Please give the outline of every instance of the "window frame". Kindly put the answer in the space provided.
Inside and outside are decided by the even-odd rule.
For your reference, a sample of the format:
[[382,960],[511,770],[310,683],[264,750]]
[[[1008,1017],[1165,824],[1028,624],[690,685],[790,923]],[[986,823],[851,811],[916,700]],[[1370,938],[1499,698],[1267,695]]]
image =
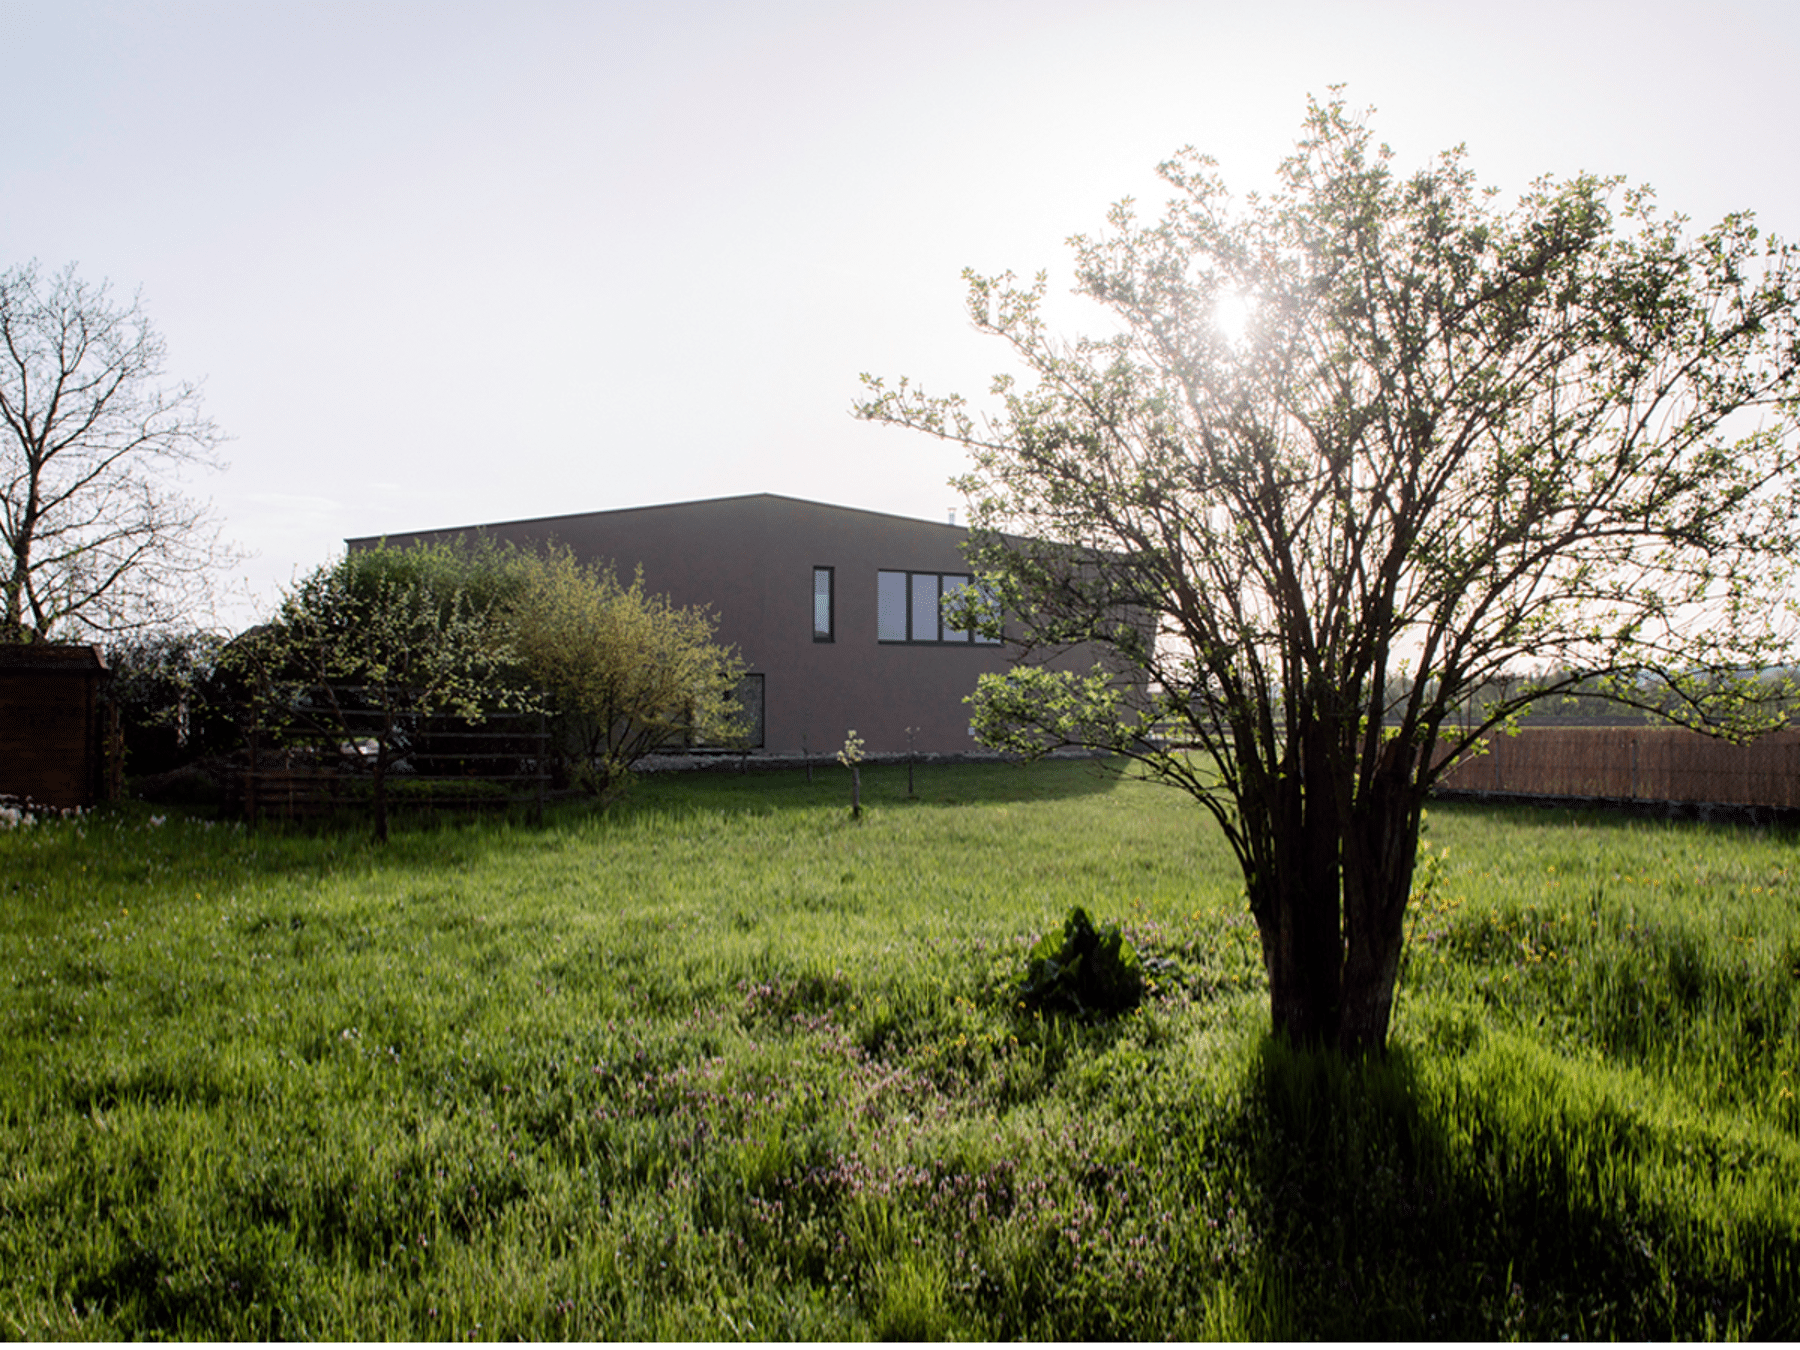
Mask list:
[[[979,589],[979,583],[973,574],[964,572],[948,573],[936,571],[892,568],[877,568],[877,644],[886,646],[977,647],[997,647],[1003,645],[1004,638],[986,638],[972,629],[957,630],[945,628],[941,608],[946,593],[944,583],[947,577],[961,580],[964,588]],[[881,637],[880,611],[881,579],[885,574],[903,577],[904,610],[902,620],[903,638]],[[915,638],[915,578],[936,578],[936,638]],[[945,637],[946,631],[954,635]]]
[[[812,640],[816,643],[835,643],[835,566],[815,565],[813,569]],[[826,626],[821,632],[818,621],[819,582],[822,574],[825,579],[825,594]]]

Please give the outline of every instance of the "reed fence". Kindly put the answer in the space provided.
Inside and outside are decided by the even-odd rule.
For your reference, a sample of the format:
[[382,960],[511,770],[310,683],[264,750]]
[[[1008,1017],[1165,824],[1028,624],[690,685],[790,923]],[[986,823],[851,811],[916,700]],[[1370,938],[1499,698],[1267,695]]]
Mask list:
[[1486,739],[1486,753],[1466,755],[1438,781],[1441,790],[1677,802],[1718,803],[1800,808],[1800,730],[1775,732],[1743,747],[1678,728],[1591,728],[1525,728],[1515,735],[1496,734]]

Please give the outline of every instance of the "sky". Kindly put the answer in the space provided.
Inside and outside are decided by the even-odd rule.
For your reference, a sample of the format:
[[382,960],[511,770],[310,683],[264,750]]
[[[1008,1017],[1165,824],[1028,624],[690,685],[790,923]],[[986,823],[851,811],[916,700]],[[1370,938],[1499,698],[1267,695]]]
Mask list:
[[[189,480],[241,551],[215,622],[237,627],[267,612],[283,586],[341,554],[344,538],[764,491],[942,521],[961,501],[948,480],[966,468],[961,449],[850,417],[862,371],[980,396],[1007,356],[968,325],[961,271],[1048,273],[1053,295],[1071,287],[1069,236],[1100,231],[1108,205],[1129,195],[1149,212],[1163,197],[1154,167],[1186,144],[1213,155],[1235,192],[1267,190],[1312,97],[1340,84],[1405,170],[1461,143],[1478,178],[1511,199],[1542,174],[1621,173],[1702,226],[1743,208],[1780,236],[1800,239],[1800,131],[1791,96],[1800,57],[1800,6],[1790,1],[1259,4],[1128,0],[541,3],[0,0],[7,152],[0,159],[0,268],[36,261],[137,296],[167,343],[169,378],[204,380],[204,409],[227,434],[224,469]],[[1099,322],[1066,298],[1051,313],[1071,331]]]

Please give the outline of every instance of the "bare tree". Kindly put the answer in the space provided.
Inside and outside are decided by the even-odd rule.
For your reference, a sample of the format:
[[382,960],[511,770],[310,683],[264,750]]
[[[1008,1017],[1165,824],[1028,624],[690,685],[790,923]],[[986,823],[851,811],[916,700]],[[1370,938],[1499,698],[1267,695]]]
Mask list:
[[81,281],[72,265],[45,279],[34,263],[0,272],[0,640],[56,633],[117,633],[184,620],[207,591],[211,569],[238,556],[220,543],[210,507],[182,494],[177,481],[185,468],[218,466],[212,455],[221,435],[201,411],[197,384],[164,382],[165,345],[134,297],[128,306],[114,303],[106,284]]
[[[986,742],[1029,751],[1068,742],[1110,748],[1192,794],[1219,822],[1237,855],[1262,941],[1275,1029],[1300,1041],[1377,1052],[1388,1034],[1425,796],[1448,762],[1531,704],[1581,686],[1707,731],[1748,736],[1786,714],[1760,672],[1792,659],[1800,539],[1800,255],[1737,214],[1690,238],[1683,219],[1657,216],[1648,192],[1588,176],[1536,184],[1513,209],[1496,207],[1454,152],[1406,178],[1338,102],[1314,107],[1275,194],[1238,204],[1192,150],[1162,167],[1173,197],[1160,222],[1143,224],[1121,203],[1103,237],[1075,239],[1080,292],[1111,311],[1108,336],[1057,341],[1042,320],[1044,285],[970,276],[973,322],[1007,342],[1033,379],[995,382],[1002,410],[980,421],[961,402],[871,380],[859,414],[959,441],[973,450],[974,567],[1011,612],[1007,635],[1053,649],[1084,640],[1110,646],[1151,677],[1147,686],[1025,665],[981,680],[975,721]],[[1130,619],[1155,614],[1153,638]]]

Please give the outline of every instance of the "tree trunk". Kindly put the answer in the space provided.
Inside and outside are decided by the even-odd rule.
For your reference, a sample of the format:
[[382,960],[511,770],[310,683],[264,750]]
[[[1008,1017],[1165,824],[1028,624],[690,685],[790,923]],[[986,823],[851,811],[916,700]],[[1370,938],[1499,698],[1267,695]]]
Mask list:
[[1297,1044],[1318,1047],[1336,1045],[1339,1037],[1343,943],[1340,912],[1342,846],[1338,795],[1331,785],[1330,756],[1323,729],[1303,734],[1298,758],[1289,762],[1273,787],[1274,803],[1267,815],[1266,874],[1251,881],[1269,979],[1272,1029]]
[[1422,791],[1412,782],[1412,756],[1395,741],[1380,755],[1350,828],[1345,831],[1344,880],[1346,955],[1344,978],[1345,1014],[1339,1040],[1345,1054],[1360,1055],[1385,1051],[1403,946],[1405,910],[1410,897],[1422,809]]
[[1336,1048],[1353,1057],[1384,1053],[1390,1023],[1417,846],[1421,798],[1399,757],[1384,757],[1358,801],[1348,774],[1323,732],[1306,736],[1299,760],[1304,774],[1285,773],[1274,788],[1268,809],[1244,812],[1247,830],[1260,827],[1259,864],[1248,880],[1268,972],[1272,1031],[1299,1045]]

